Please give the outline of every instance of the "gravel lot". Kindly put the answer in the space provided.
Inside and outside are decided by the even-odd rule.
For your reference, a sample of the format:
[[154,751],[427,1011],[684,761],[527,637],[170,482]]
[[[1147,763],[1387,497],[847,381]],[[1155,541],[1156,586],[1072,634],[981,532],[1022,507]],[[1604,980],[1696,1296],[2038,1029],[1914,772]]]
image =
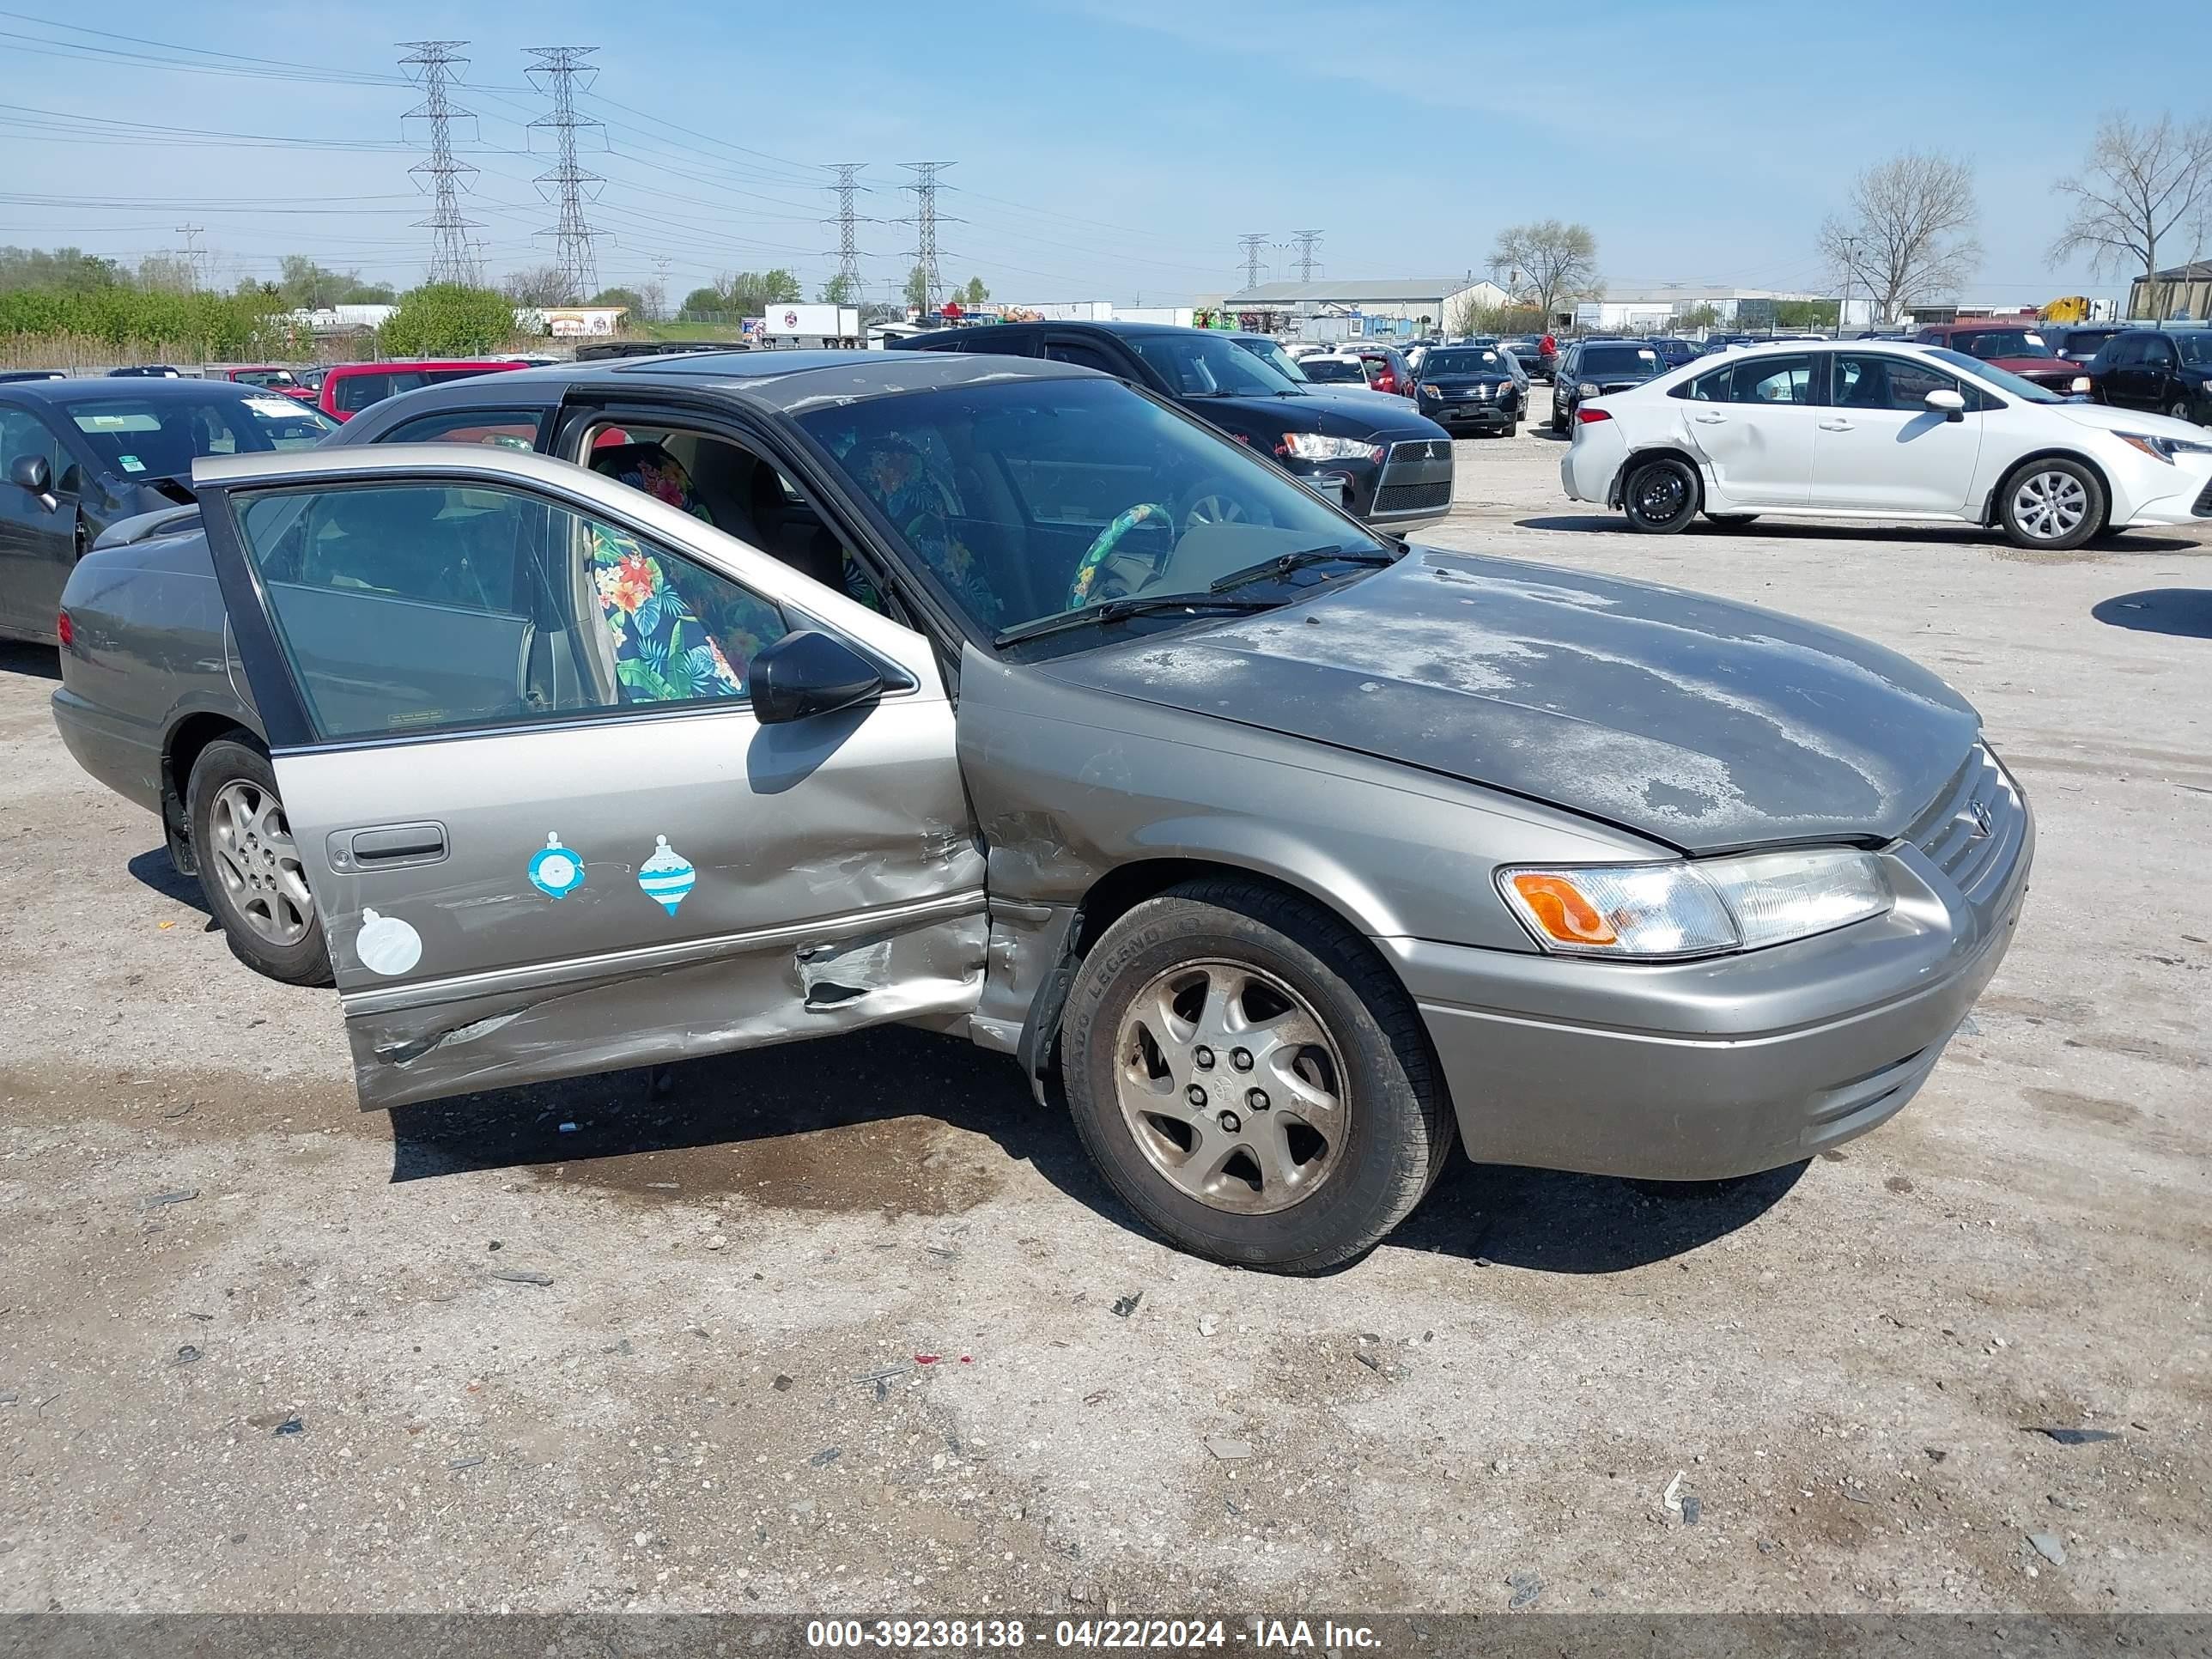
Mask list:
[[[952,1040],[898,1030],[681,1066],[664,1097],[641,1073],[372,1116],[355,1109],[334,999],[261,981],[234,961],[146,817],[78,774],[51,726],[52,653],[0,647],[0,1608],[371,1610],[460,1607],[872,1610],[1496,1609],[1536,1574],[1539,1610],[2197,1610],[2212,1607],[2212,1321],[2207,1321],[2212,999],[2212,537],[2146,533],[2077,555],[2028,558],[1984,536],[1792,526],[1639,538],[1561,496],[1553,439],[1462,442],[1458,507],[1433,540],[1705,589],[1836,623],[1916,655],[1974,698],[2041,815],[2037,885],[2011,957],[1914,1106],[1826,1160],[1717,1193],[1656,1196],[1620,1182],[1460,1164],[1394,1241],[1334,1279],[1292,1282],[1212,1268],[1141,1237],[1091,1176],[1066,1122],[1032,1105],[1012,1065]],[[2027,1428],[2106,1430],[2118,1437],[2068,1446]]]

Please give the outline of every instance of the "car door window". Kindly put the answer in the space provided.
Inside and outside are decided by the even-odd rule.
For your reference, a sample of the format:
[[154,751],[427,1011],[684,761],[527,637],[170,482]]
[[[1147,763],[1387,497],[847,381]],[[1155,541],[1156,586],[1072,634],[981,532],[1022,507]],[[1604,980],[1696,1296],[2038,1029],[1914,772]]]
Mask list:
[[2151,337],[2142,343],[2142,362],[2147,367],[2158,371],[2171,370],[2175,365],[2176,358],[2171,343],[2161,337]]
[[1126,378],[1126,371],[1099,347],[1085,341],[1054,337],[1048,341],[1045,356],[1050,360],[1086,368]]
[[778,608],[692,559],[617,525],[518,489],[471,483],[368,483],[251,493],[237,508],[240,539],[264,592],[276,635],[317,735],[324,739],[493,726],[662,705],[710,703],[744,698],[751,657],[787,630]]
[[1971,407],[1976,399],[1955,378],[1919,361],[1877,354],[1839,353],[1834,357],[1830,402],[1838,407],[1925,412],[1927,394],[1938,389],[1960,392]]
[[75,477],[65,478],[73,470],[69,456],[57,434],[35,414],[21,409],[0,407],[0,479],[6,479],[18,459],[43,458],[48,462],[51,487],[56,494],[73,493],[77,484]]
[[2123,337],[2111,341],[2105,349],[2105,368],[2108,370],[2136,366],[2142,361],[2142,342],[2139,338]]
[[1733,365],[1729,401],[1738,404],[1803,404],[1811,401],[1812,359],[1809,356],[1785,357],[1758,357]]
[[338,381],[332,394],[334,407],[341,412],[353,414],[401,391],[416,389],[425,383],[421,375],[377,373],[343,376]]
[[419,443],[486,444],[528,451],[538,447],[542,419],[541,410],[471,409],[450,410],[422,416],[396,426],[376,441],[381,443]]

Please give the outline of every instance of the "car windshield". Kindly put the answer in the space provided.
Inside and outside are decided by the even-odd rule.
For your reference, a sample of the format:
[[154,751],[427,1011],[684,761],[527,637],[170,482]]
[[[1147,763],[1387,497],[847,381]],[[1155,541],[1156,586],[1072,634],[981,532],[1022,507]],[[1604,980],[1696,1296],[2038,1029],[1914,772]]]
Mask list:
[[1239,339],[1236,343],[1252,353],[1285,378],[1294,382],[1303,382],[1309,377],[1279,343],[1273,340]]
[[2052,404],[2066,401],[2063,397],[2009,372],[1954,349],[1937,347],[1929,349],[1929,356],[1970,372],[1979,380],[2026,403]]
[[1360,364],[1356,360],[1309,357],[1302,365],[1307,380],[1313,383],[1365,385],[1366,379]]
[[[1322,548],[1357,559],[1388,556],[1382,544],[1267,459],[1115,380],[1090,377],[1005,381],[884,397],[816,410],[798,417],[946,595],[983,634],[1000,635],[1039,620],[1123,601],[1206,593],[1222,577]],[[1051,647],[1083,646],[1211,613],[1181,608],[1051,635]],[[1358,568],[1346,562],[1237,586],[1234,604],[1285,603],[1308,584]]]
[[2023,328],[1977,330],[1954,336],[1954,343],[1972,356],[1985,360],[2036,358],[2051,358],[2057,356],[2039,331]]
[[1583,347],[1579,361],[1579,372],[1584,374],[1655,374],[1662,367],[1657,354],[1650,348],[1629,345],[1593,345]]
[[2183,362],[2197,368],[2212,364],[2212,331],[2179,332],[2171,337]]
[[1136,333],[1124,337],[1126,343],[1163,378],[1174,393],[1188,397],[1231,396],[1270,396],[1295,391],[1295,385],[1255,355],[1220,335],[1193,330],[1187,332]]
[[238,396],[176,397],[88,396],[65,401],[60,408],[94,451],[105,469],[130,477],[185,477],[197,457],[306,448],[336,429],[337,423],[299,401],[275,392]]
[[1429,353],[1424,360],[1423,370],[1424,375],[1501,374],[1505,372],[1500,352],[1489,348],[1439,349]]

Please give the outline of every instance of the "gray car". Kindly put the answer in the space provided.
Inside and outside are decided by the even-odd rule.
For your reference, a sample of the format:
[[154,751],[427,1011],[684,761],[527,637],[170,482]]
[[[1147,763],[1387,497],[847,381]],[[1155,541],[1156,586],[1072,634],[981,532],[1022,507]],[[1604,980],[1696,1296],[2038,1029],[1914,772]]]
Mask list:
[[193,472],[202,511],[125,527],[72,576],[57,721],[88,771],[159,813],[244,958],[290,978],[335,977],[366,1107],[907,1021],[1011,1054],[1043,1097],[1056,1079],[1104,1176],[1146,1222],[1193,1252],[1255,1267],[1317,1272],[1370,1248],[1419,1201],[1458,1137],[1477,1159],[1680,1181],[1789,1164],[1880,1124],[1912,1097],[2002,957],[2028,881],[2033,817],[1966,702],[1935,676],[1878,647],[1783,616],[1674,590],[1395,543],[1164,401],[1101,374],[1039,360],[794,352],[531,372],[410,394],[335,448],[206,459]]

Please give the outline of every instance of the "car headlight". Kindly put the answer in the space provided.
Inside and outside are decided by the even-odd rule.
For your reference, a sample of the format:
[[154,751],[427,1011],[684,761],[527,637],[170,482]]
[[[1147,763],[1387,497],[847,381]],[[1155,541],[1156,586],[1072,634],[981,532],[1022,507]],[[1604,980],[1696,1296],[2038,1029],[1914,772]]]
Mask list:
[[1424,398],[1434,399],[1441,396],[1440,392],[1434,385],[1424,382],[1419,384],[1417,388],[1419,396]]
[[1595,383],[1583,382],[1577,387],[1577,395],[1585,398],[1592,398],[1602,395],[1602,389]]
[[2172,437],[2163,434],[2147,434],[2118,432],[2113,434],[2122,441],[2156,459],[2171,465],[2178,454],[2212,454],[2212,443]]
[[1384,448],[1370,441],[1296,432],[1284,434],[1282,447],[1278,453],[1311,461],[1334,461],[1365,459],[1379,464],[1384,459]]
[[1824,933],[1888,912],[1895,900],[1878,857],[1850,848],[1816,848],[1711,859],[1599,866],[1510,867],[1498,872],[1500,892],[1541,947],[1553,953],[1632,959],[1663,959],[1754,949]]

